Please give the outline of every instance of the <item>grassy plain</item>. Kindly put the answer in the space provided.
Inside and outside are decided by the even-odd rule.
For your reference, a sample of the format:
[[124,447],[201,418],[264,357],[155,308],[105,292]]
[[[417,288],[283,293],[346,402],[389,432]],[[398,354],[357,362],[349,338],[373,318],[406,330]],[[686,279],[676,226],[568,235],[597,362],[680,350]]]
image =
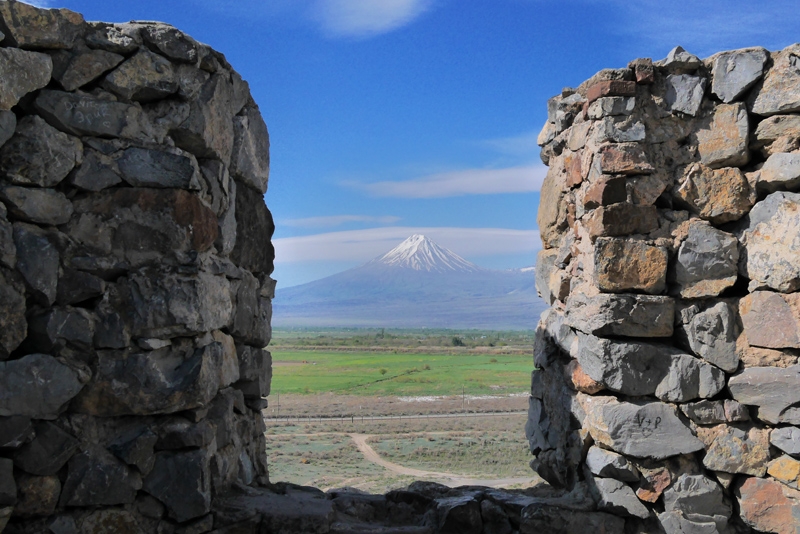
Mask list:
[[[532,363],[532,332],[449,331],[445,330],[406,331],[334,329],[322,330],[276,330],[269,348],[273,356],[273,378],[269,406],[265,411],[271,479],[327,488],[350,486],[377,493],[404,486],[421,477],[409,476],[369,461],[359,449],[350,434],[362,434],[381,459],[405,468],[489,479],[514,479],[514,484],[529,486],[539,481],[527,465],[530,458],[524,433],[525,415],[429,418],[424,415],[526,410]],[[289,422],[276,416],[311,417],[338,416],[346,419],[317,422]],[[370,416],[401,416],[415,416],[415,418],[369,420]],[[447,479],[427,478],[445,483]]]

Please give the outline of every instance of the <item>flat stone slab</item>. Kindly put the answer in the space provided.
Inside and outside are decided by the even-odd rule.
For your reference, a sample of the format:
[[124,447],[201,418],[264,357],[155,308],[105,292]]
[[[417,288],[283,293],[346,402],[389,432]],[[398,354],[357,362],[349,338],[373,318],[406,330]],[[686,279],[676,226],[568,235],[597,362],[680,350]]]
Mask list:
[[744,95],[763,75],[766,62],[768,58],[768,53],[766,49],[759,47],[743,49],[724,52],[714,56],[712,67],[712,92],[718,96],[723,102],[728,103],[735,101]]
[[601,294],[590,296],[577,292],[568,296],[566,304],[566,323],[574,329],[598,336],[617,335],[631,337],[670,337],[673,332],[674,300],[670,297],[629,294]]
[[758,367],[749,368],[737,375],[730,378],[728,385],[734,399],[743,404],[756,407],[758,419],[773,424],[786,423],[795,425],[800,424],[800,410],[797,406],[800,402],[800,364],[788,368]]
[[613,397],[579,395],[581,404],[587,416],[585,424],[595,441],[621,454],[638,458],[664,459],[673,456],[692,453],[704,448],[703,444],[678,416],[675,408],[660,402],[645,402],[639,403],[621,402]]
[[680,245],[674,266],[670,273],[670,279],[676,284],[678,292],[682,298],[695,298],[716,296],[736,282],[738,275],[738,268],[737,264],[739,259],[738,242],[735,236],[717,229],[705,222],[696,222],[690,225],[686,239]]
[[725,375],[720,369],[668,345],[631,341],[619,341],[600,338],[580,333],[575,356],[587,376],[611,390],[632,396],[653,395],[668,402],[684,402],[700,398],[711,398],[725,386]]
[[800,294],[784,294],[767,291],[756,291],[739,300],[739,311],[744,327],[744,332],[750,345],[754,346],[774,349],[793,348],[800,348]]
[[0,389],[3,393],[0,397],[0,416],[26,416],[37,419],[55,419],[62,408],[82,390],[87,377],[78,371],[45,354],[32,354],[19,359],[0,363]]

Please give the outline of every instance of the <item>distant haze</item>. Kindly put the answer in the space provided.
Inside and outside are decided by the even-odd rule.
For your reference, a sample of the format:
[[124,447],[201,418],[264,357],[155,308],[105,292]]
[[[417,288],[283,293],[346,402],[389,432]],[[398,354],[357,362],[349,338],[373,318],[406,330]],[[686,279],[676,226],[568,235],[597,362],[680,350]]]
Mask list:
[[479,267],[422,235],[417,234],[410,237],[388,252],[361,266],[306,284],[278,290],[273,305],[272,325],[280,327],[302,326],[414,328],[472,328],[506,330],[527,330],[535,328],[539,315],[546,307],[536,293],[533,269],[492,270]]

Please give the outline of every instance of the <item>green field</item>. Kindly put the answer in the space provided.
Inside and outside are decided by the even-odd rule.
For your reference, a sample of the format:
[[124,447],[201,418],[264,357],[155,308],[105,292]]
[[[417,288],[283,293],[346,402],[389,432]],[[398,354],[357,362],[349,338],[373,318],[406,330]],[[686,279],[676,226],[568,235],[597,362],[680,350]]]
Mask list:
[[529,390],[532,360],[530,355],[478,354],[438,354],[295,351],[273,350],[273,368],[272,393],[312,394],[330,392],[344,394],[369,396],[380,395],[460,395],[464,393],[472,395],[503,394],[522,392]]

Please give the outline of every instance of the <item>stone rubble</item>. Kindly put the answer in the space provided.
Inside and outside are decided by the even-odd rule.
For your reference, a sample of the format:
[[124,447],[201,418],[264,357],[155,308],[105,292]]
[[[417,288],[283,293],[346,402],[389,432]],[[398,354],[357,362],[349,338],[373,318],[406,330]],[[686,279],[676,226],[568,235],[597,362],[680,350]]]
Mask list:
[[[663,61],[635,60],[626,69],[603,70],[575,90],[548,101],[548,119],[539,138],[542,160],[550,167],[542,188],[538,221],[544,247],[537,262],[536,281],[540,294],[551,306],[538,325],[527,435],[535,458],[530,465],[553,486],[568,490],[589,483],[598,509],[617,515],[625,523],[624,532],[743,532],[800,533],[800,352],[800,77],[797,70],[798,44],[778,52],[752,48],[723,52],[703,60],[677,46]],[[651,521],[642,531],[637,521]]]

